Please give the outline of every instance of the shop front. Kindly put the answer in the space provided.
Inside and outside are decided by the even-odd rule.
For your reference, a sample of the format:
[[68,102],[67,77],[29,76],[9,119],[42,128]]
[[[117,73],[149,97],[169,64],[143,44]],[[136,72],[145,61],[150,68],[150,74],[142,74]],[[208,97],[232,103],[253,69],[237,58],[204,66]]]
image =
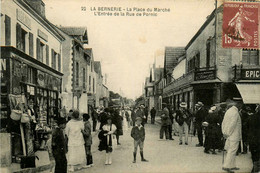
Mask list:
[[60,97],[62,77],[63,74],[55,70],[20,51],[12,47],[2,47],[1,50],[1,132],[3,133],[10,134],[11,138],[11,147],[10,145],[11,156],[5,156],[11,158],[12,163],[19,163],[26,157],[34,157],[37,151],[46,151],[46,153],[51,153],[49,149],[48,142],[51,137],[51,130],[55,124],[55,120],[59,115],[59,111],[61,108],[61,101]]

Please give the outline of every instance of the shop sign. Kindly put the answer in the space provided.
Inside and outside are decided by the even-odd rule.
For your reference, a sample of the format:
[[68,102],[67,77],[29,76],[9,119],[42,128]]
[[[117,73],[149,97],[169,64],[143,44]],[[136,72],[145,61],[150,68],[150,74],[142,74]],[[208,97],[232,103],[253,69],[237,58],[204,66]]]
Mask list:
[[45,87],[45,79],[46,81],[45,77],[45,73],[39,70],[36,72],[38,72],[37,75],[37,82],[39,86],[44,87]]
[[215,79],[216,73],[216,71],[214,70],[209,70],[207,71],[203,71],[195,72],[195,79],[196,81],[203,80],[211,80]]
[[260,69],[241,69],[241,78],[247,80],[260,80]]
[[7,59],[0,59],[0,67],[1,77],[1,81],[4,81],[6,79],[7,67]]
[[31,20],[30,19],[22,10],[18,9],[16,10],[17,14],[17,20],[24,24],[26,26],[30,29],[31,29]]

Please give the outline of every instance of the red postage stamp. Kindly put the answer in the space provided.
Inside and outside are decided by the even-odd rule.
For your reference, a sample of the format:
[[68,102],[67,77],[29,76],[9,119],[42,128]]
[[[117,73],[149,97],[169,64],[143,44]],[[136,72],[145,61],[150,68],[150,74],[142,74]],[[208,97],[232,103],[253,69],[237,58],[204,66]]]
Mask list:
[[241,3],[235,2],[225,2],[224,4],[223,15],[223,25],[222,44],[223,48],[238,48],[255,49],[259,49],[259,10],[260,4],[258,3],[246,2]]

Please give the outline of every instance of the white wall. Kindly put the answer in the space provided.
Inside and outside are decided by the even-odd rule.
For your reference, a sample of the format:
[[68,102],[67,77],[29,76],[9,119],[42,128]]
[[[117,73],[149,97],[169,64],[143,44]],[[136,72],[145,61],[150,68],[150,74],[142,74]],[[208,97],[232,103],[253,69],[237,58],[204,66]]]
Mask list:
[[185,74],[186,64],[186,59],[183,59],[183,61],[182,59],[174,69],[172,73],[172,75],[174,79],[178,79],[180,77],[184,74]]

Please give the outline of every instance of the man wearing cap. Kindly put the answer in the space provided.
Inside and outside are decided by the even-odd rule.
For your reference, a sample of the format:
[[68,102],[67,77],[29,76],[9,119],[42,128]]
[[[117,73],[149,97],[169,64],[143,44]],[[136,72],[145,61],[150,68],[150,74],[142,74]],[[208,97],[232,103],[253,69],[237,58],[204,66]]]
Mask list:
[[202,122],[204,122],[205,118],[207,114],[207,113],[203,106],[205,105],[201,102],[199,102],[194,106],[196,106],[195,121],[195,126],[197,131],[199,144],[195,145],[198,147],[199,147],[203,146],[203,142],[202,127]]
[[191,115],[187,109],[187,104],[184,102],[183,101],[180,105],[180,109],[176,111],[176,120],[179,125],[179,145],[182,145],[182,138],[184,132],[185,135],[185,145],[188,145],[188,134],[190,122]]
[[167,141],[169,138],[169,125],[171,124],[170,121],[171,121],[169,115],[169,111],[167,107],[167,104],[165,103],[163,103],[163,110],[161,116],[161,124],[160,135],[160,139],[164,139],[163,138],[165,132],[165,137]]
[[233,98],[234,104],[226,111],[222,124],[222,132],[225,139],[226,139],[225,148],[227,152],[226,158],[224,162],[223,169],[224,170],[228,172],[233,172],[233,170],[237,170],[240,168],[237,168],[235,164],[235,160],[237,149],[238,151],[239,142],[242,138],[242,134],[241,131],[242,127],[241,120],[239,112],[241,109],[243,105],[242,99],[240,98]]

